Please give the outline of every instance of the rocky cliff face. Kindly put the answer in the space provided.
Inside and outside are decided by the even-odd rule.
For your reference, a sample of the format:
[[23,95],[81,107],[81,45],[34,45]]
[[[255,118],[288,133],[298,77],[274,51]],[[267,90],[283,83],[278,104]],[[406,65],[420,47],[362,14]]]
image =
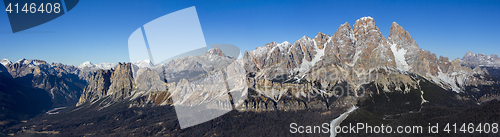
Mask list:
[[112,95],[114,99],[123,99],[128,97],[131,96],[132,88],[133,88],[134,80],[132,76],[133,73],[131,67],[132,67],[131,63],[121,64],[119,63],[115,69],[111,76],[111,81],[110,79],[111,84],[108,91],[108,94]]
[[83,91],[77,104],[77,106],[87,102],[92,102],[100,99],[107,98],[113,101],[122,100],[132,95],[132,89],[134,84],[134,80],[132,76],[132,63],[119,63],[114,69],[110,70],[99,70],[95,72],[87,85]]
[[86,86],[82,92],[82,94],[77,104],[78,105],[80,105],[86,102],[91,102],[104,97],[108,95],[109,86],[111,85],[110,78],[111,80],[111,73],[113,73],[109,70],[98,70],[98,71],[94,73]]

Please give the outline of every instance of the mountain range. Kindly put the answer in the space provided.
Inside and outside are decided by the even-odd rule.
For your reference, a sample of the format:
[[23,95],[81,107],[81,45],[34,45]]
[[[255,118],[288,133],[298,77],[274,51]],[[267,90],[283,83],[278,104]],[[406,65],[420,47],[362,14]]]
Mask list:
[[[344,121],[364,121],[373,124],[420,124],[434,120],[441,122],[462,121],[457,115],[469,114],[471,110],[499,109],[500,59],[497,55],[474,54],[468,51],[462,59],[451,60],[420,48],[407,31],[396,22],[392,23],[388,37],[384,37],[372,17],[364,17],[357,20],[352,26],[347,22],[341,25],[332,36],[320,32],[313,38],[303,37],[293,43],[285,41],[281,43],[273,42],[244,53],[242,58],[227,56],[218,48],[214,48],[199,56],[191,56],[175,59],[163,64],[154,64],[148,60],[131,63],[109,63],[93,64],[87,61],[78,66],[66,65],[59,63],[49,64],[41,60],[30,60],[22,59],[14,63],[5,59],[0,61],[0,74],[3,97],[0,101],[6,114],[1,117],[0,122],[5,133],[29,133],[47,131],[60,131],[62,135],[146,135],[150,136],[171,135],[202,135],[235,136],[239,131],[248,135],[266,135],[270,123],[280,130],[293,120],[308,124],[321,124],[340,115],[353,105],[360,107]],[[220,86],[211,82],[221,79],[227,83],[228,93],[232,95],[230,104],[235,110],[221,117],[200,125],[185,129],[179,128],[172,105],[192,106],[201,102],[208,102],[207,108],[231,110],[219,95],[226,92],[212,92]],[[43,102],[29,113],[24,110],[17,110],[19,102],[37,97],[21,95],[41,94],[37,101]],[[58,114],[45,114],[34,116],[38,112],[60,107],[67,107]],[[228,123],[244,124],[253,119],[263,122],[252,122],[254,128],[239,127],[233,128]],[[485,112],[480,114],[490,117],[492,121],[479,120],[473,122],[486,122],[499,121],[498,111],[490,114]],[[242,80],[226,80],[224,75],[242,77]],[[288,130],[273,134],[290,136]],[[197,89],[201,91],[188,94],[186,89]],[[16,114],[28,115],[24,117],[11,117]],[[28,118],[34,118],[26,122],[20,122]],[[120,126],[121,121],[130,124]],[[240,99],[244,93],[249,96]],[[303,118],[310,115],[316,118]],[[345,136],[356,136],[356,134],[348,134]],[[262,130],[266,132],[253,132]],[[450,121],[436,120],[445,119]]]

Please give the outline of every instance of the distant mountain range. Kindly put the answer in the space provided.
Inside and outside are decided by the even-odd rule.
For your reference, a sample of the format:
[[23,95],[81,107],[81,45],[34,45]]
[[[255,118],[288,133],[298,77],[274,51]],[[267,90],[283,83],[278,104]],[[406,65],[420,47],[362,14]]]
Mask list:
[[461,60],[460,60],[464,66],[467,66],[473,68],[478,66],[495,67],[497,68],[500,67],[500,58],[496,55],[493,54],[489,56],[484,54],[475,54],[469,51],[470,52],[467,52]]
[[[255,112],[264,114],[302,112],[313,115],[319,112],[337,116],[353,105],[360,107],[354,113],[355,117],[347,117],[347,121],[363,120],[368,117],[376,119],[375,123],[402,124],[406,119],[419,118],[412,114],[432,115],[429,119],[439,117],[456,118],[449,113],[465,114],[466,109],[481,109],[483,104],[496,107],[493,101],[500,99],[500,77],[499,73],[500,59],[497,55],[489,56],[467,52],[463,58],[450,61],[447,57],[438,57],[429,51],[420,48],[407,31],[396,22],[392,23],[390,34],[385,39],[372,17],[364,17],[357,20],[352,26],[347,22],[341,25],[332,36],[319,32],[314,38],[303,37],[293,43],[285,41],[281,43],[273,42],[244,53],[243,57],[239,59],[225,55],[220,49],[214,48],[199,56],[191,56],[175,59],[163,64],[154,64],[148,60],[131,63],[108,63],[94,64],[86,62],[76,66],[55,63],[49,64],[41,60],[29,60],[23,59],[13,63],[5,59],[0,61],[0,72],[2,80],[2,94],[11,94],[12,98],[1,98],[0,102],[6,105],[9,113],[26,113],[12,109],[16,107],[12,101],[29,100],[30,97],[20,98],[13,91],[23,94],[29,91],[15,89],[20,86],[6,83],[16,82],[24,87],[45,91],[44,96],[48,97],[50,107],[42,106],[36,109],[44,110],[66,106],[69,111],[53,115],[40,117],[27,124],[39,124],[29,130],[33,131],[50,130],[61,130],[73,135],[83,135],[79,130],[84,130],[87,125],[76,125],[77,130],[73,131],[68,130],[68,121],[75,117],[87,117],[78,120],[87,124],[96,122],[103,124],[114,120],[108,118],[104,121],[93,121],[100,115],[90,116],[84,114],[105,111],[111,115],[126,114],[134,115],[143,111],[154,113],[149,111],[159,108],[170,108],[173,104],[191,106],[204,102],[213,102],[205,107],[220,109],[229,109],[222,107],[227,105],[219,97],[221,93],[213,94],[211,90],[219,88],[208,81],[198,81],[204,78],[223,79],[218,75],[242,75],[245,81],[234,81],[226,80],[228,90],[242,88],[233,85],[244,85],[247,98],[239,99],[231,91],[233,106],[238,111],[229,115],[249,114]],[[154,136],[167,134],[182,135],[186,130],[205,129],[205,125],[183,130],[174,127],[155,130]],[[54,127],[50,127],[41,120],[48,118],[54,119],[58,117],[65,117],[65,121],[49,122]],[[96,130],[85,134],[93,135],[116,134],[110,131]],[[134,135],[132,131],[120,129],[120,135]],[[186,93],[186,89],[198,89],[204,92]],[[23,118],[17,118],[10,123],[18,123]],[[234,69],[243,64],[244,70]],[[171,100],[175,96],[182,100]],[[156,123],[148,122],[144,125],[158,124]],[[141,123],[139,119],[135,119],[135,123]],[[83,114],[73,113],[77,111]]]

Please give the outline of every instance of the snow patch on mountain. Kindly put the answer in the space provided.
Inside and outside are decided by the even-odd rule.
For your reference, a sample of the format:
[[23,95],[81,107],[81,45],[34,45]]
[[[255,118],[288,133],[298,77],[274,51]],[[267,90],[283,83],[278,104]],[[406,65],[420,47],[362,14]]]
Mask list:
[[283,51],[289,52],[288,51],[291,46],[291,43],[287,42],[289,41],[286,41],[282,42],[283,43],[277,45],[276,47],[278,47],[283,54],[284,52]]
[[82,68],[88,67],[92,67],[93,65],[91,62],[87,61],[83,63],[78,66],[77,67],[81,69]]
[[149,68],[154,66],[154,64],[149,60],[142,60],[144,61],[139,61],[132,63],[135,65],[139,67],[140,68]]
[[[367,24],[363,24],[362,26],[365,30],[370,26],[375,26],[374,22],[373,21],[374,19],[373,18],[368,16],[369,17],[363,17],[357,20],[355,24],[358,24],[359,21],[366,22],[367,22]],[[366,21],[369,20],[373,20],[369,22]]]
[[101,69],[108,70],[113,68],[116,67],[116,64],[112,63],[104,63],[94,64],[89,61],[87,61],[77,66],[77,68],[81,69],[88,68],[92,68]]
[[321,60],[321,59],[324,55],[324,52],[325,48],[321,49],[317,48],[317,44],[314,40],[314,50],[315,50],[317,54],[315,56],[311,61],[312,62],[310,62],[313,67],[317,62]]
[[44,62],[36,60],[33,60],[29,63],[34,65],[36,66],[47,63],[45,62]]
[[5,66],[12,64],[13,63],[9,60],[7,59],[3,59],[0,61],[0,65],[1,64]]
[[106,70],[111,69],[116,67],[116,64],[112,63],[99,63],[101,64],[97,64],[96,67],[101,69],[105,69]]
[[[458,72],[453,72],[449,74],[445,73],[444,74],[438,66],[439,71],[437,76],[435,76],[428,74],[429,78],[430,76],[432,80],[433,81],[439,85],[444,88],[444,84],[445,85],[450,87],[452,91],[454,91],[458,93],[463,92],[463,89],[461,84],[465,83],[471,76],[472,75],[462,71]],[[457,84],[458,82],[458,86]]]
[[268,45],[265,46],[256,48],[254,51],[250,51],[250,53],[253,57],[260,58],[263,56],[266,56],[268,51],[270,50],[268,49],[270,49]]
[[310,60],[312,61],[307,61],[305,55],[304,58],[302,60],[302,64],[300,65],[299,72],[303,72],[307,71],[312,67],[319,61],[321,60],[321,57],[323,57],[325,48],[321,49],[320,50],[317,46],[317,42],[309,38],[304,36],[306,38],[302,38],[309,42],[313,43],[313,50],[317,53],[313,56],[315,57]]
[[397,49],[397,44],[393,44],[395,43],[391,44],[390,43],[390,48],[394,55],[395,61],[396,64],[398,69],[406,71],[409,71],[410,68],[405,59],[405,57],[404,57],[407,51],[405,49],[401,48],[402,49]]
[[353,57],[352,61],[353,62],[346,64],[352,67],[354,66],[359,58],[360,54],[361,54],[362,50],[357,50]]
[[373,18],[369,16],[365,17],[360,18],[360,20],[367,21],[365,20],[369,19],[373,20]]
[[[48,65],[45,61],[33,59],[34,60],[23,59],[25,58],[21,59],[15,62],[14,64],[18,64],[23,66],[26,65],[29,67],[33,67],[41,65]],[[6,63],[11,61],[6,60]]]

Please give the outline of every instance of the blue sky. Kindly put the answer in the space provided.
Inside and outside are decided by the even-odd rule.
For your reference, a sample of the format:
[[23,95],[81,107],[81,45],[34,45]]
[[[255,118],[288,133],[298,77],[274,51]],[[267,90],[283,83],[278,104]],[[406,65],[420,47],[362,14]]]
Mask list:
[[333,35],[341,24],[348,22],[353,25],[356,20],[365,16],[372,16],[386,38],[389,34],[392,22],[396,22],[407,30],[416,41],[421,48],[453,59],[461,57],[468,51],[487,54],[500,54],[500,47],[498,40],[500,40],[500,1],[427,1],[423,0],[413,1],[289,1],[206,1],[128,0],[81,0],[76,7],[64,15],[45,24],[17,33],[12,33],[6,12],[0,12],[0,58],[7,58],[12,61],[16,61],[22,58],[33,59],[41,59],[46,61],[77,65],[86,61],[90,61],[94,63],[109,62],[113,63],[129,61],[127,44],[130,34],[145,23],[172,12],[193,6],[196,7],[205,38],[207,44],[233,44],[244,50],[252,50],[267,43],[288,41],[292,43],[304,35],[312,38],[319,32]]

